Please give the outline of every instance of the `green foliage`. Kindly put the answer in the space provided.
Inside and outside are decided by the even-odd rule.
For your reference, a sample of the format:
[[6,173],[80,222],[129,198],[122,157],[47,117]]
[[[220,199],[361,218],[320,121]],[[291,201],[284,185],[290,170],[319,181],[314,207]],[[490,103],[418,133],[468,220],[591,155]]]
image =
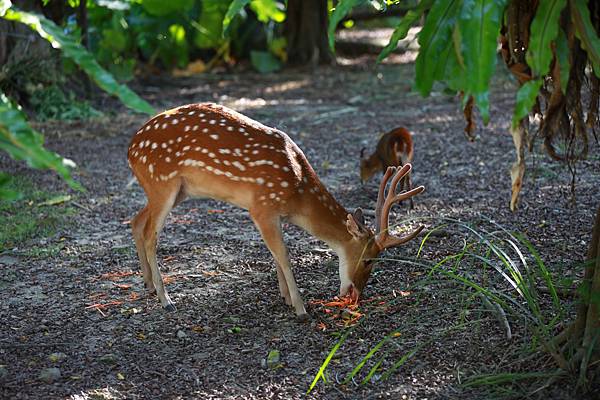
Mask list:
[[453,45],[452,36],[453,28],[456,26],[461,4],[460,0],[451,0],[449,1],[441,1],[435,2],[430,10],[424,25],[419,34],[418,40],[420,48],[415,64],[415,88],[424,96],[428,96],[435,80],[442,80],[445,72],[443,68],[445,67],[449,55],[456,51]]
[[61,48],[64,55],[70,58],[78,64],[99,87],[111,94],[116,96],[126,105],[132,109],[141,112],[149,114],[155,114],[154,110],[147,102],[140,98],[126,86],[117,83],[113,76],[101,67],[92,55],[59,27],[51,21],[40,15],[33,13],[18,10],[14,8],[8,9],[3,17],[8,20],[20,22],[27,25],[46,39],[56,48]]
[[379,63],[395,50],[398,44],[398,42],[406,37],[410,28],[421,18],[425,11],[429,9],[433,3],[433,0],[423,0],[413,9],[409,10],[396,27],[388,43],[378,56],[377,61]]
[[267,73],[274,72],[282,68],[281,62],[274,55],[269,52],[265,51],[251,51],[251,61],[256,70],[262,73]]
[[255,12],[259,21],[266,23],[270,21],[273,21],[277,23],[283,23],[286,17],[285,13],[282,9],[282,4],[274,0],[251,0],[250,5],[251,10]]
[[57,195],[34,188],[34,183],[24,177],[5,177],[5,189],[15,193],[21,193],[22,200],[10,202],[0,201],[0,252],[20,245],[26,240],[40,236],[47,237],[51,235],[60,227],[68,223],[68,217],[74,215],[75,210],[66,203],[62,203],[50,206],[43,205]]
[[65,92],[55,85],[45,86],[37,88],[31,93],[30,104],[36,115],[36,118],[41,121],[52,119],[67,120],[76,120],[93,118],[102,116],[103,114],[94,108],[86,101],[81,101],[77,100],[72,92]]
[[2,200],[7,201],[11,201],[16,200],[22,197],[22,193],[15,190],[10,187],[10,182],[12,178],[11,176],[5,173],[0,173],[0,203]]
[[202,0],[202,11],[198,23],[198,30],[196,34],[194,42],[197,47],[202,49],[211,48],[218,48],[223,44],[224,40],[222,33],[223,31],[223,23],[229,7],[228,1],[216,0]]
[[329,45],[332,50],[335,50],[335,31],[340,21],[356,6],[367,1],[368,0],[339,0],[337,3],[335,8],[329,19],[328,29]]
[[194,0],[171,0],[167,1],[161,0],[142,0],[141,3],[145,11],[147,11],[151,15],[159,17],[163,17],[174,13],[181,12],[185,12],[192,8],[194,4]]
[[527,82],[521,86],[518,91],[512,123],[513,129],[515,129],[518,124],[523,118],[527,116],[535,103],[542,84],[542,79],[536,79]]
[[[353,382],[368,384],[376,373],[381,381],[387,379],[416,355],[433,344],[451,341],[451,335],[468,335],[474,328],[487,329],[497,323],[511,336],[511,325],[525,339],[522,351],[528,352],[540,343],[548,347],[556,328],[564,323],[567,313],[557,294],[555,280],[534,246],[520,233],[513,234],[494,222],[483,218],[468,224],[448,218],[430,220],[431,232],[444,232],[444,236],[462,238],[446,244],[447,255],[436,259],[426,259],[431,254],[440,254],[434,249],[428,253],[429,242],[435,236],[430,234],[423,236],[417,259],[381,259],[419,267],[429,274],[406,289],[410,295],[404,300],[394,297],[384,303],[385,307],[362,311],[366,315],[356,325],[343,331],[340,339],[334,344],[309,387],[309,392],[325,376],[332,359],[348,341],[351,332],[368,321],[372,314],[387,313],[389,309],[407,309],[405,301],[410,301],[409,309],[416,311],[404,313],[388,331],[381,333],[381,339],[376,339],[364,355],[358,354],[354,346],[349,345],[350,353],[344,356],[356,357],[356,365],[345,374],[336,370],[336,376],[343,377],[342,384]],[[540,379],[558,374],[558,372],[534,371],[505,372],[467,377],[468,386],[509,383],[523,379]],[[549,292],[552,300],[550,305],[537,289],[543,284]],[[446,295],[459,300],[451,303],[445,301]],[[440,326],[439,320],[455,322]],[[438,301],[431,297],[431,292],[439,295]],[[424,330],[428,331],[426,337],[421,334]]]
[[588,2],[584,0],[570,0],[570,7],[571,15],[577,37],[580,39],[582,46],[587,53],[595,73],[597,77],[600,77],[600,39],[591,21],[590,15],[588,7]]
[[465,71],[465,87],[461,88],[465,93],[465,97],[472,95],[480,111],[482,118],[486,124],[489,120],[489,83],[496,66],[496,54],[498,38],[503,14],[508,0],[463,0],[462,8],[456,29],[460,30],[461,40],[460,53],[464,61]]
[[557,60],[559,64],[559,75],[561,90],[563,94],[566,94],[570,71],[571,63],[570,65],[569,50],[568,43],[566,35],[563,29],[559,29],[559,31],[555,41],[556,47],[555,49]]
[[553,56],[551,44],[557,37],[559,30],[559,20],[561,12],[566,4],[566,0],[553,0],[549,1],[544,1],[540,2],[536,13],[530,27],[530,41],[526,57],[528,65],[530,66],[535,76],[540,77],[548,73]]
[[43,136],[32,129],[27,123],[26,118],[22,111],[17,108],[4,94],[0,93],[0,148],[8,153],[13,159],[25,161],[30,167],[40,169],[51,169],[55,171],[72,187],[77,188],[82,188],[79,184],[73,180],[66,162],[63,158],[54,153],[47,150],[43,147]]
[[238,15],[251,0],[233,0],[230,4],[224,17],[222,23],[222,28],[223,36],[228,36],[229,32],[229,28],[230,24],[234,17]]
[[234,17],[240,14],[246,5],[250,4],[250,8],[255,12],[259,21],[266,23],[272,20],[278,23],[282,23],[285,19],[285,12],[281,10],[280,3],[274,0],[233,0],[230,4],[228,9],[224,17],[222,27],[223,36],[226,37],[229,35],[230,24]]

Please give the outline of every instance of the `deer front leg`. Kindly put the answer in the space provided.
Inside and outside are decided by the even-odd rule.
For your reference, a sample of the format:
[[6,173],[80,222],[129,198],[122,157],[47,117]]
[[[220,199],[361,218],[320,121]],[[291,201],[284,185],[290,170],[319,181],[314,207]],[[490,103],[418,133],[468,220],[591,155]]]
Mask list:
[[168,188],[167,186],[165,191],[149,199],[147,208],[148,212],[147,220],[143,230],[143,241],[142,246],[145,253],[151,274],[152,283],[156,290],[156,293],[163,307],[169,312],[176,311],[176,307],[170,298],[165,288],[156,258],[158,236],[164,225],[167,216],[175,203],[179,188]]
[[276,261],[278,270],[278,278],[280,287],[280,291],[288,303],[286,295],[286,287],[289,297],[289,301],[294,308],[297,316],[299,320],[307,320],[308,318],[304,305],[296,284],[290,265],[287,249],[283,241],[280,221],[279,217],[266,210],[250,210],[250,214],[264,241]]

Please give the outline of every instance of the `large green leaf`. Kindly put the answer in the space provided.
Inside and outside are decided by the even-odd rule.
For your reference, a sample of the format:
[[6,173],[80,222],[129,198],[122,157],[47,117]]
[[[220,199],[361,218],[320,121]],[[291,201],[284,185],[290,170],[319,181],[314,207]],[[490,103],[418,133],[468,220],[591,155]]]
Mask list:
[[388,43],[380,53],[377,59],[378,63],[382,61],[392,52],[397,48],[398,42],[406,37],[410,28],[418,21],[425,11],[429,9],[433,3],[434,0],[421,0],[419,4],[413,9],[408,11],[395,29]]
[[92,55],[74,39],[67,34],[59,27],[51,21],[42,16],[37,14],[11,8],[6,11],[3,17],[8,20],[20,22],[27,25],[51,43],[53,47],[60,48],[65,56],[71,59],[84,70],[93,81],[101,88],[105,91],[118,97],[124,104],[132,109],[143,113],[154,114],[155,110],[145,101],[138,96],[126,86],[118,83],[111,74],[101,67]]
[[53,152],[46,150],[43,146],[43,136],[35,131],[28,125],[24,113],[20,110],[2,93],[0,93],[0,148],[8,153],[13,159],[25,161],[30,167],[40,169],[51,169],[55,171],[72,187],[77,188],[81,188],[80,184],[74,181],[67,166],[69,162]]
[[450,0],[446,1],[438,1],[434,2],[418,38],[420,49],[415,64],[415,88],[424,96],[428,96],[431,90],[434,80],[436,80],[436,71],[440,71],[439,64],[440,62],[444,63],[448,55],[446,51],[452,39],[452,30],[455,26],[457,17],[460,10],[461,0]]
[[259,21],[265,23],[271,20],[281,24],[285,19],[285,12],[280,9],[279,4],[276,0],[252,0],[250,4],[250,8],[255,12]]
[[331,49],[334,50],[335,48],[335,33],[337,26],[342,19],[356,6],[361,3],[366,3],[368,0],[339,0],[333,12],[330,16],[328,27],[328,31],[329,43]]
[[507,1],[503,0],[463,0],[463,3],[457,27],[460,31],[461,37],[461,51],[465,65],[465,71],[468,77],[465,95],[473,95],[485,124],[489,121],[489,82],[495,70],[498,39],[502,18]]
[[551,44],[557,37],[559,29],[559,19],[562,11],[566,4],[566,0],[549,0],[540,2],[533,20],[530,26],[530,37],[529,46],[526,55],[527,62],[537,78],[546,75],[549,70],[550,64],[553,58],[553,54]]
[[195,38],[195,45],[202,49],[209,48],[215,48],[220,46],[223,42],[223,24],[225,16],[230,8],[230,4],[228,0],[203,0],[201,14],[197,24],[198,31]]
[[278,58],[274,56],[274,55],[267,51],[251,51],[250,56],[252,65],[261,73],[267,73],[274,72],[281,69],[282,65]]
[[570,50],[568,46],[568,41],[565,32],[560,28],[555,41],[555,49],[557,60],[559,64],[560,82],[562,92],[566,95],[567,86],[569,78],[570,72],[570,57],[569,59]]
[[527,116],[534,105],[542,84],[542,80],[540,77],[539,79],[531,80],[522,85],[520,89],[518,90],[517,95],[512,122],[513,130],[523,118]]
[[249,0],[233,0],[229,6],[225,15],[222,22],[222,31],[223,37],[227,37],[229,33],[229,28],[230,24],[234,17],[238,15],[243,8],[251,1]]
[[12,5],[10,0],[0,0],[0,16],[3,16],[6,12]]
[[596,76],[600,78],[600,39],[591,21],[588,6],[586,0],[570,0],[570,6],[571,14],[577,37],[580,39],[582,47],[586,50],[588,57],[592,64]]

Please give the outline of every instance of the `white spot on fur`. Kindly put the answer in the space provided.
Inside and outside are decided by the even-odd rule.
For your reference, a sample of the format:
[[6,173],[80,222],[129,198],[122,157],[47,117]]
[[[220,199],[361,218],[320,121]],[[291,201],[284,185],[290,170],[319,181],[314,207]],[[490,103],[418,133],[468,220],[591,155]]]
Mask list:
[[216,134],[211,134],[210,137],[215,140],[218,140],[219,138],[220,137]]
[[[246,169],[244,165],[238,161],[235,161],[231,164],[236,167],[242,171],[245,171]],[[258,178],[261,179],[263,178]]]

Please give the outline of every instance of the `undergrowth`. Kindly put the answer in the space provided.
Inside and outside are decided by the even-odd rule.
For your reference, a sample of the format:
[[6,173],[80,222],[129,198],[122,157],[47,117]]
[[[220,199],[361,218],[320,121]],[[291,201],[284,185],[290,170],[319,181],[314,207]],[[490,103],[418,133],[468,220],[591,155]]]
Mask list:
[[86,101],[79,101],[73,92],[64,90],[56,85],[40,86],[33,89],[30,99],[30,104],[36,115],[36,119],[41,121],[50,120],[82,120],[100,117],[104,114],[95,109]]
[[[30,179],[20,176],[10,178],[7,187],[23,194],[22,199],[13,201],[0,201],[0,252],[21,246],[26,241],[33,238],[48,237],[54,234],[58,228],[68,223],[70,217],[75,214],[76,210],[68,205],[69,196],[38,190]],[[41,254],[48,253],[41,248],[37,251]]]
[[[468,223],[446,218],[420,220],[434,227],[422,238],[416,259],[380,258],[379,262],[396,262],[420,271],[422,278],[410,285],[405,295],[390,299],[380,306],[370,309],[359,323],[340,332],[340,337],[318,370],[307,392],[312,391],[320,380],[332,383],[328,370],[332,359],[345,355],[356,360],[353,369],[344,373],[335,371],[336,384],[361,386],[385,380],[440,344],[468,338],[482,338],[493,334],[500,338],[504,335],[506,346],[502,363],[493,366],[482,363],[468,364],[471,370],[460,373],[455,385],[465,391],[481,390],[494,397],[511,398],[530,395],[551,385],[559,378],[569,376],[553,364],[546,350],[554,337],[572,314],[570,304],[565,304],[558,296],[567,289],[556,285],[565,281],[564,277],[553,276],[535,248],[523,234],[510,232],[495,222],[484,218]],[[365,354],[357,354],[353,344],[343,347],[352,336],[360,336],[371,317],[389,319],[393,321],[388,332],[380,332],[380,338],[370,343]],[[389,317],[390,310],[403,310],[395,316]]]

